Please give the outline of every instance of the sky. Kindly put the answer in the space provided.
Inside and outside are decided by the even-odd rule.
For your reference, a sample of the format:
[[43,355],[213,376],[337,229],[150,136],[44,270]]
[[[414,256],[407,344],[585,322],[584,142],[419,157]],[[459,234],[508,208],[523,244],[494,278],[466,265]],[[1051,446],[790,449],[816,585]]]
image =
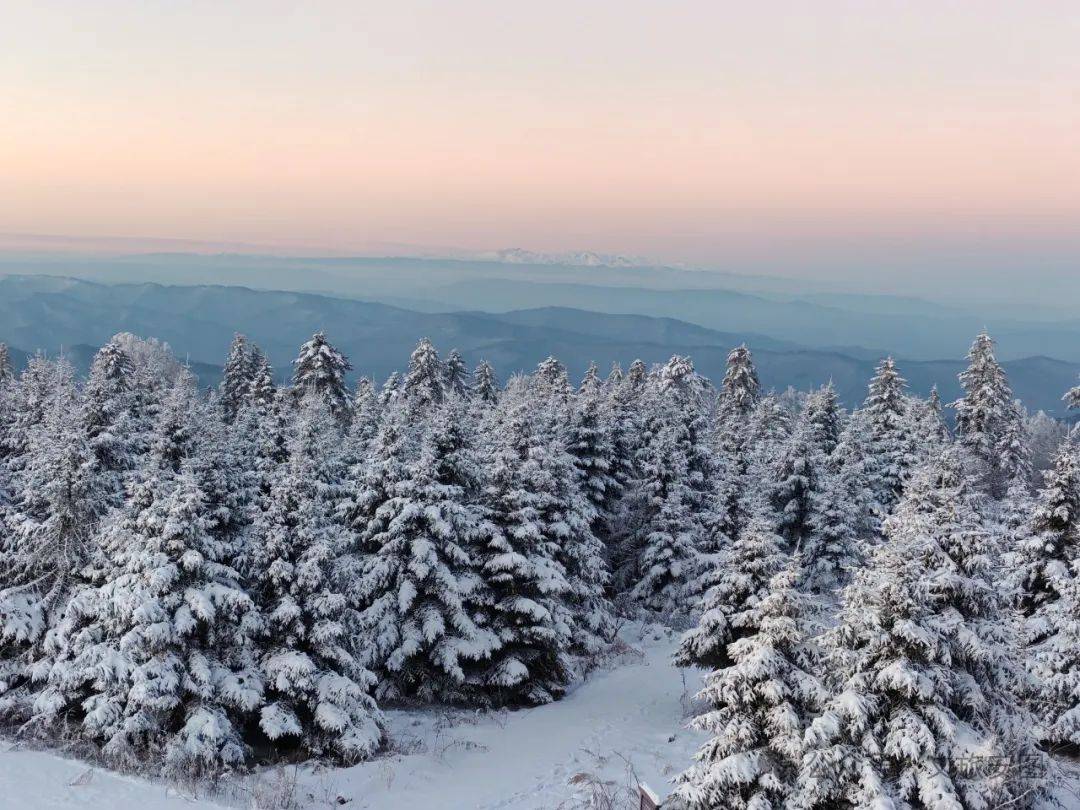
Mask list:
[[1080,2],[949,2],[945,0],[762,0],[457,2],[116,0],[8,4],[0,44],[0,233],[161,239],[334,251],[466,252],[518,247],[539,251],[594,250],[732,270],[814,277],[929,281],[990,276],[1005,292],[1022,277],[1052,281],[1076,273],[1080,260]]

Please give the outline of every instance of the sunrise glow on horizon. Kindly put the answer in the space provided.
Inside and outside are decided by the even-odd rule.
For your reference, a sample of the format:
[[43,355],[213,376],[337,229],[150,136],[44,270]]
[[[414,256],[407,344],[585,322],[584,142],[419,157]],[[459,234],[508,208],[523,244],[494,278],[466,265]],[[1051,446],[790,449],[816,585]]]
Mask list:
[[834,253],[899,243],[924,249],[1046,249],[1070,260],[1080,255],[1080,7],[1074,3],[798,2],[661,4],[644,2],[546,3],[174,3],[102,1],[23,5],[7,10],[0,59],[6,83],[2,93],[0,231],[314,245],[345,250],[379,242],[485,250],[518,245],[541,250],[596,249],[688,262],[786,259],[808,252],[821,263]]

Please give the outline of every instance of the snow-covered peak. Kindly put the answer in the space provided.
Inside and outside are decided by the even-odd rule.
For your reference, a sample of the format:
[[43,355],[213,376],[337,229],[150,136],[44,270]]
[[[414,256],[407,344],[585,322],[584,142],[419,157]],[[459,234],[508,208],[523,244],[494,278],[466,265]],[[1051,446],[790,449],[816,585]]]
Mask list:
[[623,267],[640,266],[646,264],[645,260],[635,257],[598,253],[591,251],[560,253],[541,253],[519,248],[513,248],[496,251],[492,257],[499,262],[515,264],[538,264],[595,267]]

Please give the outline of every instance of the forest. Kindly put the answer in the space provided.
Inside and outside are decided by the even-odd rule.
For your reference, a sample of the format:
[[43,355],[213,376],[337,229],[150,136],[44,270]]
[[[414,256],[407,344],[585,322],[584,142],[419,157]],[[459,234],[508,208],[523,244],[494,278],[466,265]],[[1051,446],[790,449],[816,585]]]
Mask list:
[[[765,390],[746,345],[731,350],[724,378],[715,384],[696,373],[690,357],[590,370],[576,383],[556,357],[503,381],[486,361],[469,370],[458,354],[421,339],[402,374],[352,384],[349,360],[320,331],[300,347],[285,385],[257,345],[236,335],[219,386],[209,390],[159,341],[120,333],[99,350],[84,380],[63,357],[36,355],[17,373],[0,343],[0,725],[4,734],[130,772],[207,780],[281,761],[346,765],[377,756],[387,741],[383,708],[445,705],[490,711],[559,701],[616,641],[621,622],[645,616],[681,631],[676,663],[708,671],[691,723],[709,738],[680,775],[669,808],[1034,808],[1051,797],[1058,758],[1074,755],[1080,740],[1080,451],[1070,427],[1016,401],[987,333],[973,340],[957,402],[912,396],[893,358],[880,361],[864,401],[849,411],[829,383],[810,392]],[[1068,406],[1080,409],[1080,386],[1064,393]]]

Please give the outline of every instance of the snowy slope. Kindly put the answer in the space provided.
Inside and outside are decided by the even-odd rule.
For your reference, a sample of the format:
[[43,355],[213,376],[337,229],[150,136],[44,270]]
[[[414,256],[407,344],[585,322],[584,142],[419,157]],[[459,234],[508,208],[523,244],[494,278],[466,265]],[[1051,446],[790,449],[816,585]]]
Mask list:
[[87,810],[91,808],[113,808],[121,810],[203,810],[216,805],[191,800],[172,788],[118,775],[91,767],[83,763],[42,752],[13,749],[6,742],[0,752],[0,808],[27,810]]
[[[539,809],[588,807],[582,802],[592,789],[625,800],[636,778],[665,796],[672,775],[687,766],[702,737],[683,728],[687,702],[701,684],[697,673],[683,673],[669,663],[678,636],[661,629],[649,629],[645,636],[637,626],[626,629],[622,637],[636,649],[594,674],[559,703],[530,710],[494,714],[431,711],[389,711],[391,750],[374,760],[349,769],[301,770],[295,792],[306,807],[344,806],[355,809],[402,810],[421,807],[451,810]],[[211,808],[252,806],[251,794],[271,796],[275,781],[292,779],[292,774],[264,773],[261,786],[244,784],[216,803],[182,796],[164,786],[132,780],[41,752],[6,750],[0,755],[0,808],[110,808],[114,810],[207,810]]]

